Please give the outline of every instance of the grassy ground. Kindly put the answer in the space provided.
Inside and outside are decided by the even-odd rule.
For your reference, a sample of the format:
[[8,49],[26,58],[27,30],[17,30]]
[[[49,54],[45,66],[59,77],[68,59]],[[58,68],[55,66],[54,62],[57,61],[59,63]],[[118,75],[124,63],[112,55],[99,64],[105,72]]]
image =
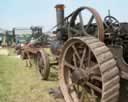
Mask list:
[[57,87],[58,83],[56,80],[57,78],[56,74],[58,73],[54,73],[52,72],[50,76],[49,81],[42,81],[39,73],[36,68],[26,68],[25,66],[25,62],[18,58],[19,57],[13,56],[0,56],[0,102],[55,102],[53,98],[50,96],[49,96],[48,92],[49,88]]

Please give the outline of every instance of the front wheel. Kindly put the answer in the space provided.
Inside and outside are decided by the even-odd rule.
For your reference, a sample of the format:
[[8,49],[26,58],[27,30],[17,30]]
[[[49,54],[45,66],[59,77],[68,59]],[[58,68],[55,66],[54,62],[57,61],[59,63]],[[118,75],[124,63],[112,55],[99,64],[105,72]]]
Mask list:
[[43,80],[47,80],[49,76],[50,70],[49,61],[47,53],[43,50],[39,50],[36,57],[37,57],[37,65],[39,69],[39,71],[41,75]]

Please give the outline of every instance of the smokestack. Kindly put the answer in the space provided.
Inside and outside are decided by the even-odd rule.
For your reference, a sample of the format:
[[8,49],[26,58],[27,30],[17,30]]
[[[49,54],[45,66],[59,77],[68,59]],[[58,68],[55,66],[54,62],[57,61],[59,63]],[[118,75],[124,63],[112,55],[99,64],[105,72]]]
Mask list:
[[62,36],[63,38],[63,33],[64,33],[62,29],[61,29],[64,24],[64,5],[63,4],[59,4],[55,6],[56,10],[57,26],[57,30],[58,28],[59,32],[57,32],[57,38],[58,40],[62,40],[63,39]]
[[63,4],[59,4],[55,6],[56,10],[57,22],[58,27],[57,25],[58,29],[62,27],[64,24],[64,5]]

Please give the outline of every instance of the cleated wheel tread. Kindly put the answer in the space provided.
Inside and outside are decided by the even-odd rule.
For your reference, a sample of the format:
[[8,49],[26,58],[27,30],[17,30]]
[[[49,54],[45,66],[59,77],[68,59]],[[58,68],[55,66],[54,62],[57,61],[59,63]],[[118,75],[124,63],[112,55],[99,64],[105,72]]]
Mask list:
[[[60,62],[60,70],[59,74],[60,80],[60,84],[61,90],[63,94],[66,101],[67,102],[77,102],[78,100],[76,99],[77,101],[73,101],[71,97],[67,91],[66,93],[66,87],[67,87],[65,82],[66,82],[64,73],[65,74],[66,73],[63,68],[66,68],[62,66],[64,65],[63,64],[64,58],[66,55],[67,50],[71,47],[67,46],[70,45],[74,42],[78,41],[84,44],[89,47],[91,51],[94,55],[98,63],[101,76],[102,84],[102,93],[100,102],[117,102],[119,94],[119,90],[120,86],[119,82],[120,80],[119,74],[119,70],[117,66],[116,67],[116,62],[113,56],[108,47],[105,46],[105,44],[95,38],[95,39],[90,37],[89,40],[86,36],[85,38],[77,37],[78,38],[73,38],[67,41],[67,42],[64,46]],[[73,96],[76,97],[77,97],[77,95]]]

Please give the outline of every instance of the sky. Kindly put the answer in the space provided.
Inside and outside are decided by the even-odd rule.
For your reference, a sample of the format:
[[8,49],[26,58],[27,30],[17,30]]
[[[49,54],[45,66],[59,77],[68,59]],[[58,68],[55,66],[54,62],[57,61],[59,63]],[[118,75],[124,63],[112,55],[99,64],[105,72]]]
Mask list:
[[44,29],[46,31],[53,27],[55,24],[56,26],[56,13],[55,8],[54,8],[56,4],[64,4],[65,6],[65,15],[67,15],[69,14],[77,8],[81,6],[87,6],[95,8],[100,14],[102,18],[103,19],[108,13],[108,9],[112,10],[111,11],[111,15],[115,17],[121,22],[128,22],[128,12],[127,14],[128,6],[128,0],[0,0],[0,28],[7,29],[12,29],[12,27],[19,27],[17,28],[25,27],[29,28],[31,26],[42,26]]

